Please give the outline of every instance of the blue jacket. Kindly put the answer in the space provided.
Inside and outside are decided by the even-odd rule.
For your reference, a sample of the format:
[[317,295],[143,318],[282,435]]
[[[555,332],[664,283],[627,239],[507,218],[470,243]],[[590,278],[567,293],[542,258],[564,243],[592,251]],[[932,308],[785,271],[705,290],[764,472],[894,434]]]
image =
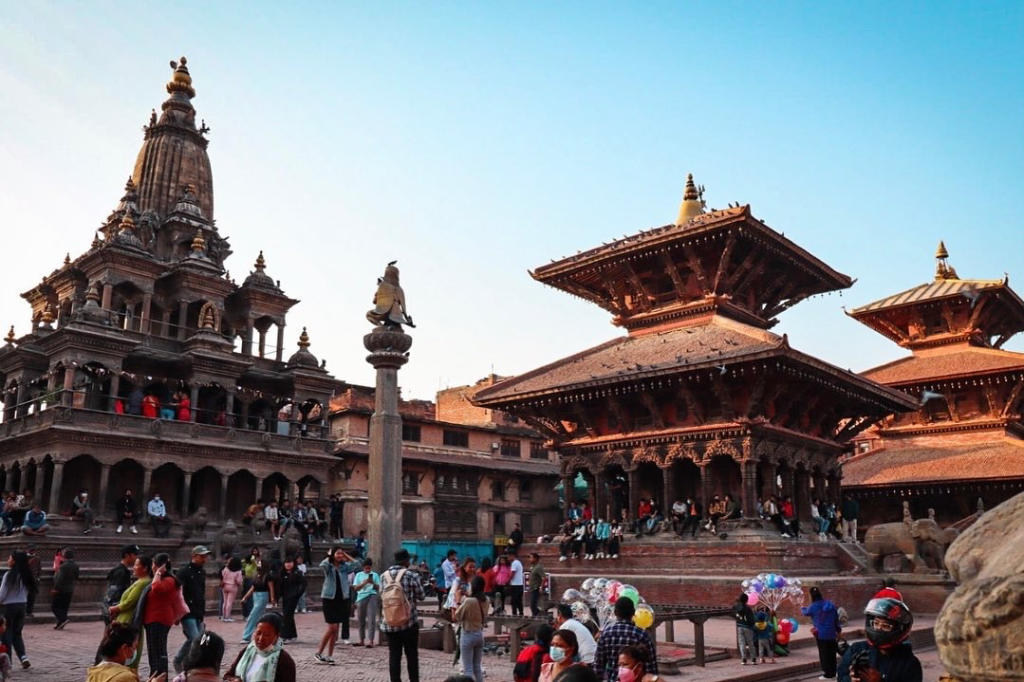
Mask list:
[[839,619],[837,610],[834,604],[825,598],[811,603],[810,605],[801,609],[803,615],[810,617],[813,625],[817,631],[817,640],[836,640],[839,632]]
[[333,564],[329,559],[325,559],[320,563],[320,567],[324,572],[324,580],[321,593],[321,599],[334,599],[336,596],[336,586],[337,582],[336,575],[340,573],[340,579],[342,590],[341,598],[346,600],[350,598],[350,588],[349,575],[360,570],[361,570],[361,562],[357,561],[348,562],[344,562],[336,569]]

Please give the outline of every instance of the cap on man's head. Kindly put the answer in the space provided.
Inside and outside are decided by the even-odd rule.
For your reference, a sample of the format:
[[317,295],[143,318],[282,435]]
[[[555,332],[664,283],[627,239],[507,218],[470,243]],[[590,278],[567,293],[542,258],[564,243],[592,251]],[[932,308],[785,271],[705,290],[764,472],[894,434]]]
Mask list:
[[122,558],[132,554],[138,555],[142,551],[137,545],[133,544],[122,546],[121,553]]
[[198,545],[192,548],[191,554],[192,556],[201,555],[208,555],[212,553],[206,546]]

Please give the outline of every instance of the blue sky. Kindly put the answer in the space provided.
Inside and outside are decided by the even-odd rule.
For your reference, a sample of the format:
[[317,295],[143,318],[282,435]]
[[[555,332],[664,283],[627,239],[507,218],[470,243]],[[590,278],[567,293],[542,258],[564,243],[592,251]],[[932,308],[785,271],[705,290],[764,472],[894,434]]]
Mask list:
[[17,295],[88,246],[95,229],[116,203],[133,166],[149,111],[164,100],[170,60],[187,54],[197,93],[194,105],[209,125],[218,228],[234,245],[228,269],[240,281],[262,247],[272,276],[301,301],[289,317],[288,352],[306,324],[316,353],[340,379],[372,384],[361,341],[377,275],[397,258],[417,328],[411,361],[401,374],[406,396],[429,397],[439,387],[469,383],[489,372],[519,373],[620,334],[603,310],[533,282],[526,270],[619,236],[673,221],[688,171],[706,186],[710,206],[749,202],[757,216],[857,282],[849,291],[806,301],[782,316],[779,327],[797,348],[856,371],[896,358],[905,351],[841,313],[840,305],[854,307],[931,279],[935,244],[944,238],[961,277],[998,278],[1005,271],[1024,294],[1024,5],[1018,2],[952,3],[260,3],[5,3],[0,8],[0,207],[8,255],[0,298],[0,323],[28,332],[29,308]]

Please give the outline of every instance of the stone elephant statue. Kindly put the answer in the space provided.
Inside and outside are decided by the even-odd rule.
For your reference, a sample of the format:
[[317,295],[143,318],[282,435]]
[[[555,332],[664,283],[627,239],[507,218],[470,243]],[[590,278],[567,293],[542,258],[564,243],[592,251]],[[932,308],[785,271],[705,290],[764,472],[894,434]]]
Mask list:
[[945,549],[956,539],[958,532],[954,529],[942,529],[932,518],[893,523],[879,524],[871,527],[865,535],[864,546],[869,556],[871,566],[877,573],[882,571],[885,557],[893,554],[900,555],[911,567],[914,572],[922,572],[930,569],[943,570]]

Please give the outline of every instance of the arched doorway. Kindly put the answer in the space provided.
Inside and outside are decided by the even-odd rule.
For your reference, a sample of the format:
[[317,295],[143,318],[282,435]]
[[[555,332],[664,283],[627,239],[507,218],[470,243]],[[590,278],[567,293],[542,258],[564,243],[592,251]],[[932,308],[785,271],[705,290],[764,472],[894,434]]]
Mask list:
[[321,494],[321,488],[320,481],[310,474],[298,480],[298,494],[299,500],[311,501],[316,505],[320,504]]
[[742,489],[742,476],[740,464],[729,455],[715,455],[707,466],[707,473],[709,477],[709,489],[712,495],[718,494],[723,497],[727,494],[731,495],[733,499],[740,501]]
[[276,500],[280,505],[285,499],[290,499],[290,483],[284,475],[278,472],[275,472],[263,480],[261,497],[267,504],[272,500]]
[[[700,479],[701,473],[699,468],[690,458],[682,458],[674,461],[667,474],[673,477],[673,488],[676,498],[683,500],[690,499],[697,500],[700,495]],[[670,506],[675,500],[665,502]]]
[[207,466],[192,474],[191,479],[188,514],[194,513],[201,507],[205,507],[209,519],[218,519],[220,512],[221,486],[221,475],[215,468]]
[[[638,477],[635,488],[640,498],[645,500],[654,499],[658,504],[660,510],[665,514],[664,487],[663,470],[654,463],[650,462],[642,462],[637,466],[632,475]],[[630,516],[634,518],[639,504],[639,500],[631,500]]]
[[142,491],[145,475],[143,466],[135,460],[129,459],[124,459],[112,466],[110,473],[108,498],[105,502],[104,510],[111,515],[116,515],[116,504],[127,490],[131,490],[139,512],[143,511],[148,499],[146,499],[146,491]]
[[89,455],[79,455],[66,463],[63,474],[61,496],[57,508],[61,510],[70,510],[75,496],[82,490],[88,490],[98,513],[101,502],[98,498],[99,486],[101,474],[101,465],[95,458]]
[[228,496],[226,506],[227,518],[240,519],[250,504],[256,502],[257,496],[257,479],[252,473],[246,470],[240,470],[230,476],[228,482]]
[[151,489],[147,499],[158,493],[160,494],[170,515],[179,519],[182,515],[182,497],[184,486],[184,473],[178,466],[172,463],[167,463],[154,470],[151,480]]

